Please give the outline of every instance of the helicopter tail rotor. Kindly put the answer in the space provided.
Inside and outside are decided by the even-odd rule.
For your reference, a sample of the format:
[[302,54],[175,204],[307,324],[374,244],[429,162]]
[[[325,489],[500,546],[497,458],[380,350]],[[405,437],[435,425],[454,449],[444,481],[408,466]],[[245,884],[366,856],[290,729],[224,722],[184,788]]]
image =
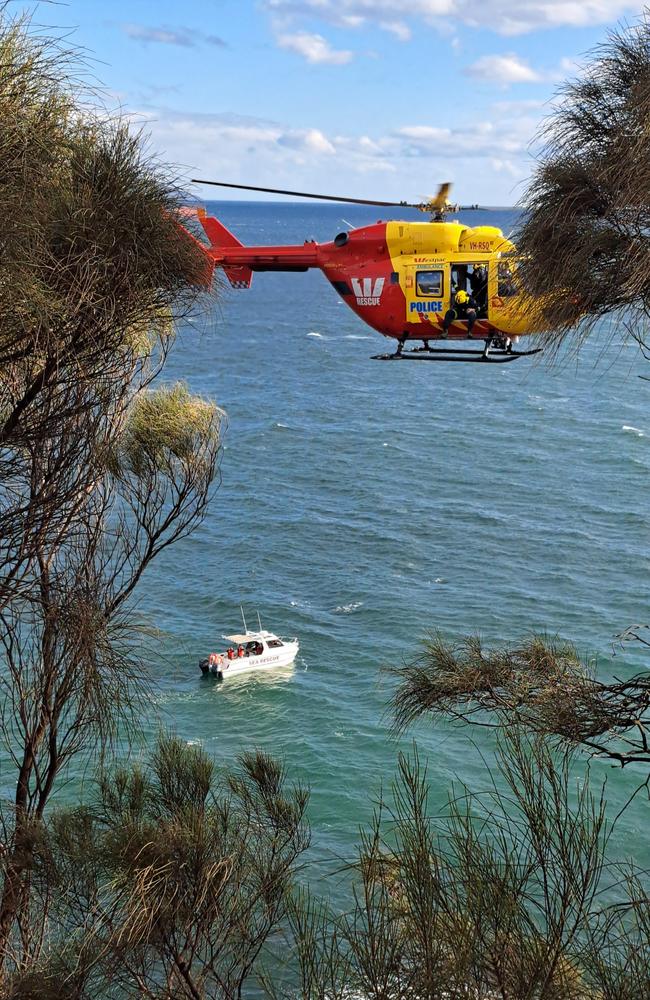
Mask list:
[[[199,220],[207,236],[214,254],[215,261],[219,264],[219,251],[225,249],[240,248],[244,246],[220,221],[206,214],[205,210],[199,210],[198,215]],[[253,273],[249,266],[243,265],[226,265],[222,268],[232,287],[239,289],[251,287]]]

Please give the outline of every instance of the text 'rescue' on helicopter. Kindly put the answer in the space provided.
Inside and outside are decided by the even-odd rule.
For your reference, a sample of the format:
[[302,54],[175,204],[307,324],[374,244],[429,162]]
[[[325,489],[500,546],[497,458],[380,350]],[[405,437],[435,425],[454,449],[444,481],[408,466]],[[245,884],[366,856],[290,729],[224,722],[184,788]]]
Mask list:
[[[442,183],[435,198],[420,204],[368,200],[194,179],[193,183],[357,204],[415,208],[431,214],[430,222],[393,221],[381,222],[339,233],[331,242],[281,246],[244,246],[223,224],[200,208],[195,211],[211,245],[205,249],[212,263],[222,269],[234,289],[250,288],[254,271],[298,272],[318,267],[346,304],[370,327],[397,342],[395,353],[376,355],[376,360],[402,360],[508,362],[540,351],[514,349],[519,337],[543,330],[543,313],[518,287],[514,246],[497,227],[482,225],[474,228],[445,218],[448,212],[475,210],[480,206],[454,206],[447,201],[451,185]],[[415,342],[421,345],[406,350],[405,345]]]

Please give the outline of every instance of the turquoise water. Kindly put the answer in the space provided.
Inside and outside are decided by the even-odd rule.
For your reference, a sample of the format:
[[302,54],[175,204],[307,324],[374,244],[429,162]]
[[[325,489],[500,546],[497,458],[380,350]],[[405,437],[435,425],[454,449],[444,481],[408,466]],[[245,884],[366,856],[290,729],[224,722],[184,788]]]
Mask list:
[[[502,367],[378,363],[368,360],[387,343],[361,323],[318,274],[255,274],[251,291],[225,290],[217,316],[181,332],[165,378],[185,378],[192,390],[212,397],[229,412],[220,486],[203,528],[168,552],[148,575],[140,595],[140,609],[166,633],[152,674],[156,711],[143,721],[144,736],[152,740],[160,720],[228,765],[243,748],[262,747],[285,758],[290,774],[311,783],[312,879],[336,897],[346,891],[333,872],[353,854],[359,824],[368,819],[381,786],[390,782],[398,749],[415,739],[428,756],[434,803],[443,806],[452,782],[459,780],[478,790],[487,787],[484,754],[490,757],[491,743],[482,731],[421,723],[399,744],[389,738],[386,706],[391,687],[380,668],[411,659],[425,633],[438,628],[451,637],[478,630],[489,641],[516,640],[535,629],[557,632],[599,658],[602,669],[626,676],[648,664],[641,651],[630,647],[611,661],[612,636],[630,623],[649,621],[647,499],[650,459],[649,386],[636,376],[650,370],[614,329],[587,343],[578,361],[555,365],[525,361]],[[332,239],[348,219],[356,226],[376,221],[376,210],[351,207],[228,203],[212,209],[246,243],[284,243]],[[240,623],[239,604],[273,631],[300,637],[301,653],[294,669],[218,684],[200,677],[196,662]],[[650,864],[641,824],[647,805],[638,798],[617,823],[612,851]],[[598,762],[593,772],[607,778],[613,815],[636,786],[642,771],[616,771]],[[505,213],[482,220],[510,229],[516,217]]]

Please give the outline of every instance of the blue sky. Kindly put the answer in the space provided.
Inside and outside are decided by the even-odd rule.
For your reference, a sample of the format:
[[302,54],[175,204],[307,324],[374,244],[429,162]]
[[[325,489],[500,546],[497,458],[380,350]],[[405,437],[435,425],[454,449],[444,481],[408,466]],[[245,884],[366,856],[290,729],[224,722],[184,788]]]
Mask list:
[[[25,5],[37,23],[63,30],[71,43],[83,47],[110,107],[120,106],[150,133],[152,148],[160,158],[178,165],[181,175],[380,199],[417,200],[434,192],[439,181],[452,180],[457,200],[503,205],[515,203],[531,170],[530,148],[561,80],[578,72],[581,59],[619,20],[638,18],[642,5],[619,0],[335,0],[93,0]],[[198,197],[215,197],[214,190],[195,188]]]

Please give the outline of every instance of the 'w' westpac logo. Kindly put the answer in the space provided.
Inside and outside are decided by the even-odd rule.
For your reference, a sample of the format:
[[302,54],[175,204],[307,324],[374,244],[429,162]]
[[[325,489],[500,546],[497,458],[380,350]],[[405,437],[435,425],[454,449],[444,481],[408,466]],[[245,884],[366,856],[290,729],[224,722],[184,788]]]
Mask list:
[[385,281],[383,277],[377,278],[373,281],[371,277],[367,277],[362,279],[352,278],[351,281],[357,304],[363,306],[372,306],[379,305],[381,296]]

